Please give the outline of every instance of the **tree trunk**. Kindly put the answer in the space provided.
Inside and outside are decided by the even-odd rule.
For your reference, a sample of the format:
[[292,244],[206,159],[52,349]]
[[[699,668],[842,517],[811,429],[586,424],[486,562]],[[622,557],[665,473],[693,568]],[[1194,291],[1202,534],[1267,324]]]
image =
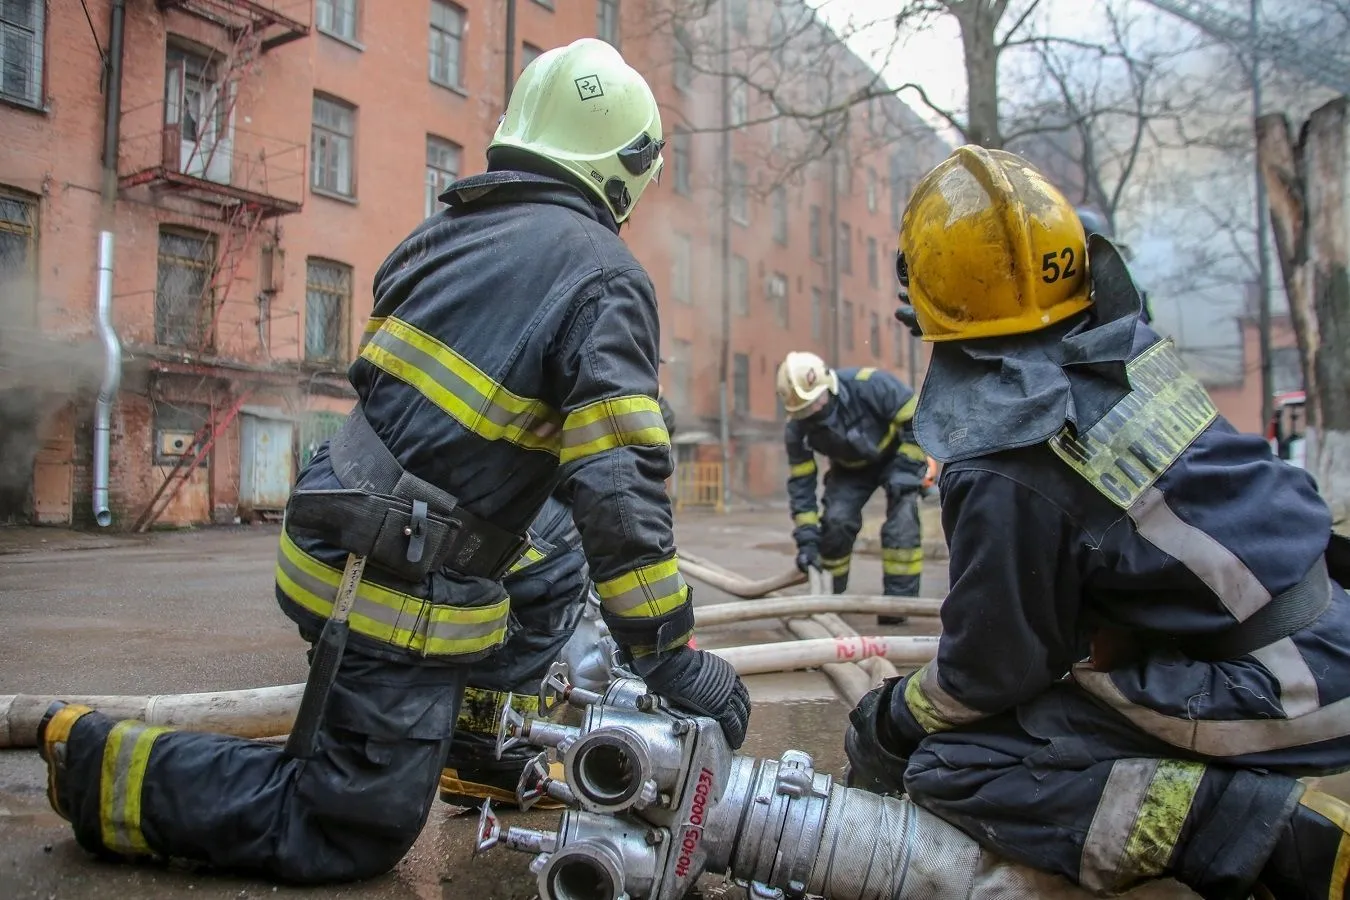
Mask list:
[[968,91],[968,106],[967,123],[964,136],[967,142],[993,149],[1001,149],[1003,145],[998,108],[998,62],[999,52],[996,30],[1004,6],[1000,3],[991,4],[983,0],[968,0],[964,2],[947,4],[948,10],[959,22],[962,39]]
[[1340,532],[1350,526],[1350,209],[1347,205],[1350,143],[1350,100],[1342,96],[1316,110],[1302,128],[1297,143],[1292,140],[1290,125],[1284,115],[1263,116],[1257,123],[1259,160],[1270,198],[1271,217],[1294,328],[1297,336],[1307,396],[1307,463],[1329,505]]

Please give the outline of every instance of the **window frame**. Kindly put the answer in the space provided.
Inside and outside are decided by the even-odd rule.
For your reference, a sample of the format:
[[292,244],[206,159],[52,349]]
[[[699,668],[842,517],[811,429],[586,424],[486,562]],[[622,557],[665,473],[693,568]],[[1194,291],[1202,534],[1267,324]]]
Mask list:
[[871,310],[869,314],[869,342],[872,355],[875,359],[880,359],[882,354],[881,347],[882,339],[879,313],[875,310]]
[[852,245],[852,229],[848,222],[840,221],[838,225],[838,233],[836,237],[839,256],[839,267],[841,274],[853,274]]
[[544,49],[527,41],[523,41],[521,46],[520,63],[520,71],[516,73],[518,77],[528,66],[532,62],[545,52]]
[[[194,437],[209,423],[211,414],[209,404],[163,400],[152,400],[150,421],[151,453],[151,465],[159,467],[173,467],[179,465],[185,457],[189,460],[197,451],[197,443],[190,445],[184,454],[162,454],[160,448],[163,433],[191,431]],[[182,419],[188,420],[194,427],[165,427],[171,423],[161,421],[162,408],[180,414]],[[198,460],[196,468],[203,469],[208,467],[215,448],[211,448]]]
[[[331,258],[312,256],[306,259],[305,302],[302,347],[302,359],[308,365],[342,365],[346,363],[350,354],[350,332],[351,310],[353,298],[354,271],[351,265]],[[316,292],[338,298],[337,322],[332,353],[324,355],[312,355],[309,340],[312,295]],[[312,276],[315,269],[325,267],[345,278],[345,294],[318,285]]]
[[692,135],[686,130],[677,128],[672,130],[671,141],[672,183],[674,192],[682,196],[690,196],[692,192],[691,166],[692,160]]
[[[621,37],[621,17],[620,0],[597,0],[596,9],[597,16],[596,27],[596,37],[608,43],[616,49],[620,49]],[[607,35],[607,30],[613,33]]]
[[[460,177],[459,172],[462,166],[464,149],[458,143],[437,135],[426,134],[426,159],[424,171],[424,220],[436,214],[444,206],[436,198],[443,190]],[[455,155],[455,168],[452,170],[436,164],[432,157],[434,145],[441,145],[435,149],[449,151]],[[436,185],[433,193],[433,178]],[[449,174],[449,179],[441,177]]]
[[[310,191],[319,195],[347,201],[355,200],[357,193],[356,136],[358,107],[336,96],[316,91],[313,96],[311,125],[310,172]],[[340,187],[331,187],[317,183],[322,167],[316,161],[319,144],[318,138],[320,131],[332,140],[346,141],[349,192],[343,192]],[[351,133],[344,134],[333,127],[319,122],[318,111],[320,104],[326,104],[345,113]],[[341,178],[335,180],[340,184]],[[330,142],[329,147],[335,146]]]
[[672,250],[671,293],[674,300],[685,305],[693,305],[693,242],[691,236],[682,232],[674,232],[674,246]]
[[822,260],[824,256],[823,233],[824,229],[823,216],[821,207],[813,204],[809,208],[808,216],[809,240],[809,247],[810,257],[814,260]]
[[841,326],[841,343],[844,349],[850,351],[855,349],[854,316],[854,306],[851,300],[841,300],[839,319]]
[[[194,350],[203,349],[207,334],[204,320],[215,315],[213,278],[219,262],[220,236],[212,232],[174,226],[162,226],[157,230],[156,259],[156,283],[152,326],[154,346]],[[164,288],[162,283],[165,264],[170,261],[181,269],[200,271],[202,283],[201,293],[197,295],[195,311],[197,322],[189,338],[180,342],[169,340],[171,331],[175,326],[162,299]],[[165,237],[197,242],[205,252],[200,256],[194,257],[165,253]]]
[[774,189],[771,200],[773,240],[781,246],[789,246],[789,226],[788,203],[786,188],[782,185],[778,185]]
[[740,254],[732,253],[731,258],[731,269],[732,309],[735,314],[742,317],[747,317],[750,313],[750,305],[749,260]]
[[[359,0],[315,0],[314,25],[316,31],[329,37],[348,44],[355,45],[359,41],[361,4]],[[323,17],[321,11],[325,6],[331,11],[330,14],[336,22],[338,7],[346,3],[350,3],[351,34],[345,34],[331,26],[326,26],[320,21]]]
[[880,289],[880,282],[879,273],[880,269],[879,248],[880,244],[875,237],[869,235],[866,239],[866,249],[869,287]]
[[27,43],[31,49],[25,70],[28,81],[28,93],[22,95],[8,91],[0,79],[0,102],[40,112],[46,112],[47,83],[46,78],[48,13],[46,0],[31,0],[29,10],[32,17],[30,24],[21,25],[17,20],[0,20],[0,46],[3,46],[5,36],[12,32],[28,36]]
[[[40,295],[38,284],[39,263],[40,221],[41,214],[40,197],[20,189],[0,184],[0,203],[14,204],[18,209],[15,219],[0,216],[0,234],[16,236],[22,246],[23,260],[22,273],[26,280],[29,303],[26,315],[19,317],[13,308],[6,311],[13,318],[10,323],[22,327],[35,327],[38,323],[38,303]],[[0,268],[0,275],[4,275],[4,270]]]
[[[453,0],[430,0],[430,13],[428,21],[428,78],[431,83],[461,94],[467,93],[464,83],[464,39],[467,23],[468,11]],[[448,41],[453,40],[455,49],[454,60],[453,82],[446,81],[441,78],[436,66],[438,59],[438,40]],[[455,16],[458,33],[453,33],[436,23],[436,12],[438,8]]]
[[746,353],[734,353],[732,363],[732,413],[749,417],[751,410],[751,378],[750,355]]
[[746,226],[750,225],[750,207],[748,195],[748,170],[744,162],[732,161],[729,174],[728,213],[730,218],[739,225]]

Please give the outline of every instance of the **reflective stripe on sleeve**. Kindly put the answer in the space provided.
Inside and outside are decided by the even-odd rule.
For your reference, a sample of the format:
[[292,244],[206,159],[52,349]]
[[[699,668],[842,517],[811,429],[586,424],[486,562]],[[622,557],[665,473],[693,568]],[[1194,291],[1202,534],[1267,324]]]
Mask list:
[[[454,656],[482,652],[502,643],[505,637],[509,612],[509,597],[482,607],[462,607],[434,604],[427,600],[362,581],[348,623],[352,631],[395,647],[429,656]],[[331,614],[342,572],[305,553],[283,531],[276,568],[276,583],[292,601],[314,614],[325,619]]]
[[1126,890],[1137,882],[1159,876],[1165,872],[1206,769],[1202,763],[1165,759],[1123,759],[1113,764],[1085,839],[1080,860],[1079,880],[1082,885],[1095,893],[1112,894]]
[[921,727],[929,734],[944,731],[985,718],[987,715],[960,702],[940,685],[938,663],[936,659],[927,663],[911,676],[906,683],[904,697],[910,712]]
[[149,855],[153,852],[146,841],[141,827],[142,795],[145,775],[151,749],[156,739],[173,729],[147,725],[135,720],[124,720],[115,724],[107,737],[103,752],[100,785],[99,808],[102,842],[108,850],[129,855]]
[[[897,412],[893,417],[885,433],[877,446],[878,451],[885,451],[895,442],[906,424],[913,419],[917,406],[919,397],[916,392]],[[917,447],[917,445],[909,444],[902,444],[901,452],[907,456],[911,456],[912,451],[906,452],[903,447]],[[926,460],[926,455],[922,455],[918,458]],[[921,448],[918,453],[922,454]]]
[[394,317],[386,317],[369,338],[360,354],[361,358],[414,388],[471,432],[489,441],[504,440],[528,449],[558,452],[562,424],[561,415],[539,400],[518,396],[490,378],[469,361],[435,338]]
[[790,477],[794,478],[814,475],[817,471],[816,461],[812,459],[791,465],[790,470]]
[[595,585],[596,590],[606,610],[614,615],[628,618],[661,617],[674,611],[688,600],[688,588],[678,569],[678,559],[673,557],[668,560],[644,566]]
[[530,545],[522,554],[509,568],[507,574],[514,574],[524,569],[541,561],[545,558],[545,553]]
[[572,461],[624,446],[669,446],[669,437],[657,401],[647,396],[627,396],[596,401],[568,414],[563,424],[560,461],[565,464]]

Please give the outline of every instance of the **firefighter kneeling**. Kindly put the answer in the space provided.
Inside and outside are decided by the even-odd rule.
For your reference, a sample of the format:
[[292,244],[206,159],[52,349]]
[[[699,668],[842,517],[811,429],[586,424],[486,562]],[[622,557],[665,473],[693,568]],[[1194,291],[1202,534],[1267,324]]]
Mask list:
[[1099,234],[1087,239],[1070,203],[1035,170],[1014,154],[966,145],[920,181],[904,215],[897,266],[917,324],[934,349],[914,422],[918,441],[944,465],[940,483],[951,583],[936,660],[866,696],[853,712],[846,742],[853,784],[907,795],[995,852],[1109,895],[1145,879],[1172,875],[1207,898],[1246,898],[1259,886],[1279,899],[1345,897],[1350,858],[1350,807],[1296,779],[1350,769],[1350,601],[1344,539],[1332,536],[1329,511],[1308,474],[1276,459],[1260,436],[1236,433],[1167,342],[1140,320],[1140,297],[1116,248]]

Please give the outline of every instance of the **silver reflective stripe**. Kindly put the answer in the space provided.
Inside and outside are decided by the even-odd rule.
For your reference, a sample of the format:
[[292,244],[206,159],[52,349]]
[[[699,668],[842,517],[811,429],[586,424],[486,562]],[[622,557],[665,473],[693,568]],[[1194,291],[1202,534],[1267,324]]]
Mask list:
[[987,715],[963,704],[944,689],[940,683],[938,661],[936,657],[922,667],[920,675],[920,687],[935,712],[953,726],[970,723],[987,717]]
[[127,813],[128,801],[132,788],[132,761],[138,738],[143,728],[124,722],[125,728],[118,736],[120,740],[116,745],[116,754],[112,762],[112,778],[108,808],[104,810],[104,843],[110,849],[117,852],[134,853],[141,849],[133,840],[133,828],[139,829],[139,823],[131,822]]
[[602,442],[607,445],[620,446],[628,444],[638,433],[647,429],[664,428],[664,421],[658,410],[635,409],[608,416],[581,426],[564,426],[563,446],[570,449],[584,446],[594,442]]
[[1238,557],[1209,534],[1181,520],[1167,504],[1161,490],[1149,486],[1127,511],[1141,537],[1182,563],[1215,593],[1226,609],[1241,623],[1271,601],[1270,593]]
[[648,583],[642,584],[618,594],[603,598],[603,606],[611,613],[621,615],[653,600],[664,601],[678,594],[686,584],[679,572]]
[[1124,759],[1114,763],[1104,787],[1083,845],[1080,861],[1079,883],[1092,892],[1105,893],[1113,891],[1118,885],[1128,842],[1147,796],[1150,785],[1160,762],[1155,759]]
[[1131,702],[1120,690],[1108,673],[1094,671],[1088,664],[1080,663],[1074,667],[1073,678],[1082,688],[1114,709],[1142,730],[1170,744],[1208,757],[1221,758],[1280,750],[1350,736],[1350,697],[1340,700],[1294,718],[1231,720],[1200,720],[1170,716]]
[[1265,666],[1280,684],[1280,704],[1286,716],[1292,718],[1309,713],[1321,707],[1317,683],[1307,663],[1292,638],[1286,637],[1250,654]]

